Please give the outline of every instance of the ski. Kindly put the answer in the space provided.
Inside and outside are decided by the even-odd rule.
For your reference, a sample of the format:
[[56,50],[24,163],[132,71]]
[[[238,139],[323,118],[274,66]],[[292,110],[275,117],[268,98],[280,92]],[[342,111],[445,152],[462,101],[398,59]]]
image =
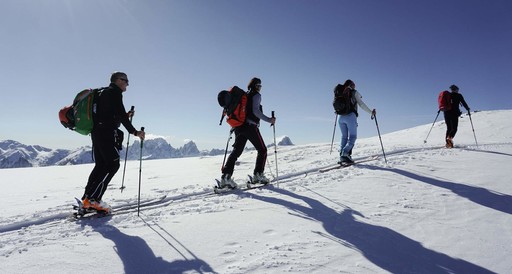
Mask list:
[[75,212],[73,213],[70,219],[72,221],[83,220],[87,219],[100,218],[113,215],[111,212],[100,211],[92,210],[85,210],[87,211],[79,212],[81,213]]
[[380,157],[377,154],[376,156],[372,156],[367,158],[364,158],[360,160],[358,160],[353,163],[346,163],[338,164],[331,166],[319,169],[318,171],[321,173],[322,173],[333,170],[348,167],[362,163],[371,161],[376,160]]
[[228,193],[236,191],[246,191],[263,187],[270,185],[272,184],[270,183],[265,184],[261,183],[252,183],[252,177],[248,174],[249,180],[245,183],[245,187],[240,187],[239,183],[236,188],[228,187],[220,187],[220,182],[217,178],[216,181],[217,185],[214,186],[214,193],[219,194]]
[[75,197],[75,199],[77,203],[77,205],[73,205],[73,209],[77,211],[75,213],[74,211],[70,217],[70,220],[74,221],[83,219],[96,218],[101,218],[110,215],[112,215],[112,212],[100,211],[93,209],[85,209],[84,210],[82,201]]
[[248,176],[248,182],[247,180],[246,185],[247,189],[251,189],[258,188],[265,186],[269,184],[269,182],[267,183],[254,183],[253,181],[253,177],[249,175]]
[[216,179],[215,180],[217,185],[214,186],[214,193],[219,194],[234,191],[232,190],[238,189],[238,186],[236,187],[227,186],[221,187],[221,183],[220,180]]

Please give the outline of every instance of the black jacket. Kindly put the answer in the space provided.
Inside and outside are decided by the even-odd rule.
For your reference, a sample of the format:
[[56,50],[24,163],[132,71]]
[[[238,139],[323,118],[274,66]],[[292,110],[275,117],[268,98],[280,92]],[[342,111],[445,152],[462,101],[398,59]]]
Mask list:
[[118,86],[113,83],[111,83],[109,87],[103,90],[97,97],[95,101],[96,106],[94,120],[94,129],[118,129],[121,123],[127,130],[131,134],[135,133],[136,131],[129,119],[123,103],[122,94],[122,90]]
[[[253,100],[254,94],[255,96],[257,92],[249,92],[247,96],[246,113],[246,122],[250,120],[251,121],[256,123],[256,125],[258,125],[260,121],[260,117],[259,119],[254,113],[253,106]],[[259,108],[261,112],[262,110],[262,106],[260,104]]]
[[451,110],[455,112],[460,114],[461,112],[459,107],[461,103],[468,112],[470,108],[469,107],[465,101],[464,98],[460,93],[452,92],[451,95],[452,104],[452,108]]

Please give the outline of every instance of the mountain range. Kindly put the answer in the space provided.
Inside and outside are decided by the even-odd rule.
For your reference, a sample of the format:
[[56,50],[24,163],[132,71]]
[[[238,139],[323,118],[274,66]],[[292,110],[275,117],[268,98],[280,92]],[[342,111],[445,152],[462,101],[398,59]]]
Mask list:
[[[0,168],[16,168],[59,165],[72,165],[93,163],[92,146],[86,146],[71,150],[65,149],[52,149],[37,145],[26,145],[14,140],[4,140],[0,142]],[[143,145],[142,158],[147,160],[150,159],[161,159],[219,155],[225,153],[224,149],[216,149],[200,151],[192,140],[188,142],[179,148],[173,148],[162,136],[150,139],[146,139]],[[140,158],[140,141],[136,140],[129,146],[127,160],[135,160]],[[289,137],[285,136],[280,138],[278,145],[282,146],[293,145]],[[121,154],[123,160],[126,155],[126,148],[124,145]]]

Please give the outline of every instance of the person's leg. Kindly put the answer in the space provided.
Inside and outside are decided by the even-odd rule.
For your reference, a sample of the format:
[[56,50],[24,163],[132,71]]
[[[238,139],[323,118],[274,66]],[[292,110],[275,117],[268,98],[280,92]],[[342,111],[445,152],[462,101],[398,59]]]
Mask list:
[[238,127],[235,131],[235,141],[233,145],[233,149],[228,158],[225,164],[222,168],[223,177],[227,173],[230,177],[232,175],[234,171],[234,167],[237,160],[243,152],[244,149],[247,141],[247,137],[245,135],[245,130],[241,128],[239,130]]
[[109,183],[120,167],[120,155],[115,143],[115,130],[98,130],[95,135],[96,140],[95,145],[95,153],[96,162],[99,167],[99,172],[94,176],[92,185],[88,192],[89,199],[93,200],[100,201]]
[[340,151],[340,156],[344,156],[346,154],[344,151],[344,149],[347,143],[348,139],[348,128],[346,122],[346,115],[339,115],[338,122],[340,129],[341,134]]
[[450,134],[450,137],[452,140],[455,136],[458,130],[458,125],[459,119],[458,115],[453,115],[452,120],[452,130]]
[[450,133],[452,129],[452,124],[450,115],[449,111],[444,111],[443,114],[444,114],[444,118],[446,126],[446,130],[445,137],[446,146],[450,145],[449,144],[449,141]]
[[264,172],[267,156],[267,148],[262,137],[260,132],[257,126],[250,126],[247,133],[248,133],[247,136],[249,140],[258,152],[254,170],[253,174],[263,174]]
[[94,161],[95,161],[95,165],[89,176],[88,180],[82,199],[83,200],[91,197],[99,182],[106,172],[105,169],[105,162],[100,152],[99,147],[95,139],[95,134],[91,134],[91,137],[93,145],[93,152],[92,150]]
[[354,146],[357,139],[357,126],[358,126],[357,122],[357,118],[355,114],[356,113],[352,113],[348,115],[347,115],[345,124],[346,124],[348,134],[348,138],[345,145],[343,149],[344,156],[349,156],[349,154],[352,150]]

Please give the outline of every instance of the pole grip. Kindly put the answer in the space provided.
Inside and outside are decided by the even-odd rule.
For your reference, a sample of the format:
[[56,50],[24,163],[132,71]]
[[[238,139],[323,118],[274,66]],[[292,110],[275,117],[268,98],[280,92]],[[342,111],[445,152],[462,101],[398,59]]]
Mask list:
[[130,111],[129,110],[128,114],[132,113],[129,118],[130,122],[132,122],[133,118],[134,106],[131,106]]
[[271,117],[274,118],[275,118],[275,111],[271,111]]
[[219,123],[219,125],[222,125],[222,123],[226,114],[226,111],[224,110],[223,109]]
[[[141,140],[140,146],[141,150],[140,154],[141,153],[142,156],[142,152],[143,144],[144,140]],[[141,127],[141,131],[144,132],[145,128],[146,127]]]

